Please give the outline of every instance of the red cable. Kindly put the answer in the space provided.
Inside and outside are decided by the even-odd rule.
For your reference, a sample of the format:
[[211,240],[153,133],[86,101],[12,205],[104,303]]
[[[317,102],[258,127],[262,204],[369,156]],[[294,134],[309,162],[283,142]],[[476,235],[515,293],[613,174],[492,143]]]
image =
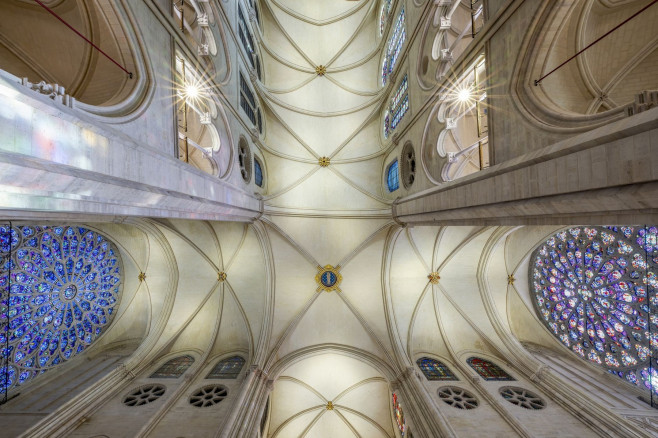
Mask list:
[[106,53],[92,42],[58,15],[41,1],[39,0],[35,0],[36,2],[54,16],[61,22],[83,39],[103,55],[125,72],[132,80],[133,74]]
[[571,57],[545,75],[534,81],[534,85],[537,86],[544,79],[560,68],[579,55],[622,26],[657,2],[658,0],[654,0],[643,8],[603,35],[591,43]]

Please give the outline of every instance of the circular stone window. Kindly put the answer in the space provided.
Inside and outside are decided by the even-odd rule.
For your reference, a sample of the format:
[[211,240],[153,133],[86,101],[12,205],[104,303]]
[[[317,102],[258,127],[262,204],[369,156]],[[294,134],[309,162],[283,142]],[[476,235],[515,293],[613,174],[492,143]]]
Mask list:
[[0,333],[0,343],[7,351],[9,366],[0,368],[0,381],[4,383],[0,391],[19,385],[83,352],[101,336],[113,320],[121,296],[123,275],[121,258],[118,249],[100,233],[81,227],[51,226],[26,226],[0,226],[0,257],[5,268],[0,273],[0,290],[4,291],[10,286],[10,297],[0,302],[4,319],[10,318],[9,329]]
[[529,281],[537,312],[543,323],[565,346],[581,357],[607,369],[612,373],[632,383],[650,389],[650,333],[658,328],[658,321],[651,321],[649,315],[658,314],[658,297],[647,292],[658,287],[658,279],[655,274],[658,263],[657,227],[574,227],[554,234],[541,244],[531,257],[529,265]]
[[525,409],[538,410],[545,408],[545,402],[537,395],[525,389],[516,387],[502,387],[500,391],[501,396],[509,402],[518,406],[525,408]]
[[446,387],[438,390],[438,394],[441,400],[453,407],[460,409],[468,410],[477,408],[479,404],[475,397],[464,389],[457,387]]
[[226,387],[219,385],[210,385],[201,388],[193,393],[189,400],[189,403],[196,407],[209,407],[218,404],[228,396],[228,390]]
[[250,182],[251,178],[251,174],[252,162],[251,152],[248,144],[246,140],[241,137],[238,146],[238,159],[241,175],[245,182]]
[[406,143],[402,151],[400,163],[401,163],[401,175],[403,184],[406,189],[409,189],[413,184],[415,180],[416,167],[416,163],[415,152],[413,147],[411,143]]
[[128,406],[141,406],[152,402],[164,395],[166,388],[162,385],[144,385],[134,390],[123,399],[123,403]]

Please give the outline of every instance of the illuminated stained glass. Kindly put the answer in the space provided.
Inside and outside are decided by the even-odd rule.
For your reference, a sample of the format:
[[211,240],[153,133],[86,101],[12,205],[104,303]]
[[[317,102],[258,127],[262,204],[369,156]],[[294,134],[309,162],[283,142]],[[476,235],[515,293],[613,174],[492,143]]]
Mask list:
[[206,377],[206,379],[236,379],[239,375],[245,363],[245,361],[242,357],[238,356],[235,356],[219,361],[214,367],[211,371]]
[[431,358],[424,357],[417,360],[417,364],[425,376],[429,381],[451,381],[458,380],[457,378],[446,365],[439,361]]
[[403,410],[400,404],[398,399],[397,394],[393,393],[392,396],[393,409],[396,423],[400,431],[402,437],[404,437],[406,430],[406,425]]
[[393,32],[386,46],[386,51],[382,65],[382,83],[385,85],[389,76],[394,70],[402,48],[406,39],[405,18],[405,11],[403,7],[395,23]]
[[555,233],[532,254],[529,271],[535,305],[541,319],[559,340],[579,356],[605,368],[621,378],[649,390],[653,381],[654,391],[658,394],[658,372],[650,367],[651,347],[658,348],[658,310],[657,287],[658,248],[655,237],[658,233],[658,227],[577,227]]
[[391,8],[392,4],[392,0],[384,0],[382,6],[380,14],[380,35],[383,34],[386,24],[386,22],[390,13]]
[[194,362],[194,358],[188,355],[184,355],[172,359],[166,362],[151,375],[150,378],[177,378],[183,375],[190,367]]
[[387,184],[389,192],[393,192],[399,188],[399,166],[397,158],[389,165],[387,173]]
[[0,392],[22,384],[82,352],[98,338],[112,321],[120,297],[122,286],[121,260],[117,249],[99,233],[80,227],[22,226],[9,228],[0,226],[0,290],[2,294],[0,302],[0,320],[9,322],[0,328],[0,352],[3,362],[0,372],[0,381],[8,383],[0,388]]
[[508,374],[501,368],[492,362],[476,357],[467,358],[467,362],[484,380],[491,381],[514,381],[515,379]]

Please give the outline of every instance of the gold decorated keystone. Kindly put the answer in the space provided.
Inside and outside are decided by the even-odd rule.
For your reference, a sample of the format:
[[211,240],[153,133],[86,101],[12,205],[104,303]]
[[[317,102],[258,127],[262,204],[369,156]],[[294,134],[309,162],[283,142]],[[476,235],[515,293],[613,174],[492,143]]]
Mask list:
[[440,277],[439,273],[435,271],[431,273],[427,276],[431,284],[438,284]]
[[333,410],[334,408],[332,401],[329,401],[327,404],[326,409],[329,410]]
[[319,164],[321,167],[325,167],[329,166],[330,162],[330,158],[328,157],[322,157],[320,158],[319,159]]
[[509,285],[513,285],[515,281],[515,279],[514,275],[510,274],[509,276],[508,274],[508,283]]
[[138,276],[138,280],[141,282],[145,281],[146,277],[146,274],[144,272],[140,272]]
[[315,70],[317,75],[320,76],[324,76],[326,72],[326,67],[322,65],[320,65],[315,68]]
[[227,274],[224,272],[218,272],[217,279],[218,282],[222,282],[226,280],[227,278]]

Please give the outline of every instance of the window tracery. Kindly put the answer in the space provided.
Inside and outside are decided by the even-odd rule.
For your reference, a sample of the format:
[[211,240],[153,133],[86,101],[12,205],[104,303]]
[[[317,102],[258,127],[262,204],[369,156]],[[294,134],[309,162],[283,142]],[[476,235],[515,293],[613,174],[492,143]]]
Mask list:
[[408,83],[408,75],[405,74],[395,94],[391,99],[384,120],[384,137],[388,138],[391,132],[395,130],[408,110],[409,108]]
[[489,361],[476,357],[472,357],[467,360],[468,365],[476,371],[484,380],[491,381],[514,381],[515,379],[497,365]]
[[194,358],[189,355],[184,355],[169,360],[157,369],[149,378],[177,378],[181,376],[191,367],[194,362]]
[[437,360],[428,357],[424,357],[417,360],[417,365],[423,373],[428,381],[441,381],[445,380],[448,381],[459,380],[445,364]]
[[237,379],[245,363],[245,359],[239,356],[233,356],[219,361],[213,368],[206,377],[206,379]]
[[393,32],[386,46],[386,51],[382,65],[382,70],[381,74],[382,78],[382,84],[385,85],[389,76],[394,70],[396,65],[402,48],[406,39],[405,16],[405,9],[403,7],[396,21]]
[[252,162],[251,151],[247,142],[243,137],[241,137],[238,144],[238,163],[242,177],[245,182],[249,183],[251,179],[251,174]]
[[477,408],[479,404],[478,400],[470,393],[463,389],[458,387],[446,387],[438,390],[438,395],[442,401],[451,406],[459,409],[468,410]]
[[0,394],[20,385],[83,352],[105,331],[112,321],[122,290],[122,268],[120,255],[115,246],[99,233],[82,227],[48,226],[0,226],[0,319],[4,321],[0,329],[0,357],[2,361],[0,367]]
[[409,189],[413,184],[415,180],[416,170],[416,162],[415,151],[411,143],[407,142],[403,148],[401,156],[401,172],[403,184],[406,189]]
[[259,133],[262,133],[262,120],[260,114],[260,110],[258,107],[255,96],[243,75],[241,71],[239,74],[240,98],[240,106],[254,126],[259,127]]
[[540,319],[559,341],[580,357],[606,369],[613,374],[649,391],[653,383],[653,391],[658,394],[658,373],[652,364],[651,349],[658,349],[658,299],[656,295],[658,259],[657,227],[616,227],[574,227],[555,233],[539,246],[532,255],[529,272],[533,298]]

